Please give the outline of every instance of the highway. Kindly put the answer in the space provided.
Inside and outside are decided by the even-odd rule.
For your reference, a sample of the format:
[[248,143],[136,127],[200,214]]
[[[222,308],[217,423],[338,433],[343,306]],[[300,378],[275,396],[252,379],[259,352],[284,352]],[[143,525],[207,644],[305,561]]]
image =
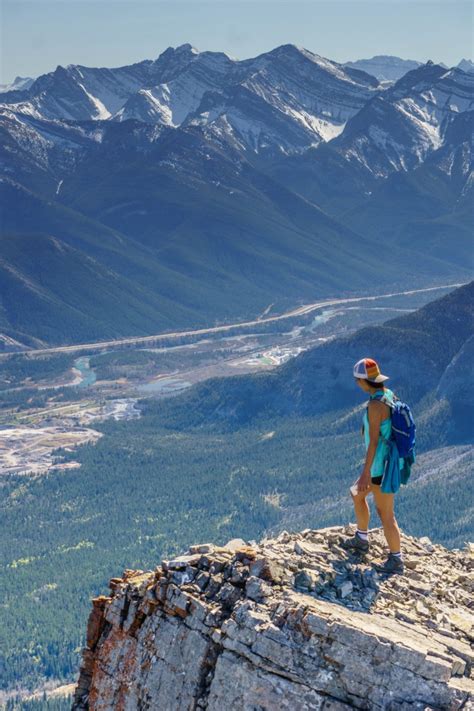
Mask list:
[[[137,345],[150,345],[162,340],[166,341],[170,339],[188,336],[204,336],[221,332],[225,333],[233,329],[259,326],[263,324],[300,316],[325,307],[380,299],[425,292],[456,288],[464,285],[464,282],[451,284],[377,295],[325,300],[303,305],[278,315],[263,317],[254,320],[200,329],[174,332],[168,332],[147,336],[122,338],[113,340],[78,344],[40,349],[30,349],[16,352],[35,356],[82,352],[97,351]],[[14,353],[0,354],[0,359],[14,355]]]

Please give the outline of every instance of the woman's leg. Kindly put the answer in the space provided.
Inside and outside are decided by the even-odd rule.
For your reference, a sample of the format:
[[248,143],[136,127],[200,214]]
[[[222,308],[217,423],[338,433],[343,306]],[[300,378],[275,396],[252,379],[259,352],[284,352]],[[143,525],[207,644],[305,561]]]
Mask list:
[[394,494],[383,493],[380,489],[380,485],[372,485],[371,489],[374,495],[375,504],[383,526],[385,536],[391,553],[399,553],[401,544],[400,541],[400,533],[394,512]]
[[353,501],[358,530],[367,532],[370,518],[370,512],[367,501],[367,496],[372,489],[372,485],[371,488],[364,492],[360,492],[355,495],[351,494]]

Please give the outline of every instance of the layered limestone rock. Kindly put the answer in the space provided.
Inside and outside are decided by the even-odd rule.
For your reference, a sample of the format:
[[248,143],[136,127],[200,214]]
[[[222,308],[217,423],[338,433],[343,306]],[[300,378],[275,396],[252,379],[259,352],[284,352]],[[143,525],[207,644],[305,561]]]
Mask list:
[[208,544],[191,547],[187,554],[164,562],[153,572],[126,570],[123,577],[110,580],[111,596],[95,598],[87,629],[87,641],[73,708],[100,711],[130,711],[135,710],[184,711],[192,709],[262,711],[330,709],[444,710],[473,709],[473,646],[474,552],[470,544],[462,551],[449,551],[425,539],[403,538],[407,572],[402,576],[380,577],[370,564],[385,555],[382,532],[372,532],[370,554],[364,557],[346,552],[340,545],[353,531],[341,527],[290,534],[284,531],[277,538],[249,544],[238,539],[221,548]]

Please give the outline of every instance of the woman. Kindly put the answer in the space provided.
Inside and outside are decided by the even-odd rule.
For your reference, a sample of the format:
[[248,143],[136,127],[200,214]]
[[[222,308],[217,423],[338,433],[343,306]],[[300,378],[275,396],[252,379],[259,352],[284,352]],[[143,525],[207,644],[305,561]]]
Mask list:
[[369,492],[373,494],[377,510],[381,520],[390,552],[384,565],[374,566],[382,573],[404,573],[404,566],[400,546],[400,533],[394,512],[394,494],[383,493],[380,486],[382,481],[384,461],[389,446],[384,442],[390,438],[391,430],[391,409],[387,402],[392,403],[395,394],[383,384],[389,377],[381,373],[378,364],[373,359],[363,358],[354,365],[353,375],[358,386],[369,395],[368,407],[364,413],[362,429],[366,451],[365,463],[361,474],[351,490],[357,523],[356,535],[344,543],[344,547],[364,552],[369,551],[368,530],[370,514],[367,499]]

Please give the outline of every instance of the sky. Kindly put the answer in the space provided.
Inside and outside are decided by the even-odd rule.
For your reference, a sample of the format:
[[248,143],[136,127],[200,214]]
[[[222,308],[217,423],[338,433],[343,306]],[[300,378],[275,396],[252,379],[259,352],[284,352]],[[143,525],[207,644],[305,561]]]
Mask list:
[[57,65],[77,64],[112,67],[158,57],[168,46],[176,46],[188,42],[199,50],[222,51],[237,59],[252,57],[282,44],[292,43],[339,62],[370,57],[376,54],[391,54],[424,62],[430,59],[452,66],[462,58],[473,58],[473,2],[464,0],[249,0],[0,0],[1,45],[0,54],[0,83],[8,83],[18,75],[34,77],[55,69]]

